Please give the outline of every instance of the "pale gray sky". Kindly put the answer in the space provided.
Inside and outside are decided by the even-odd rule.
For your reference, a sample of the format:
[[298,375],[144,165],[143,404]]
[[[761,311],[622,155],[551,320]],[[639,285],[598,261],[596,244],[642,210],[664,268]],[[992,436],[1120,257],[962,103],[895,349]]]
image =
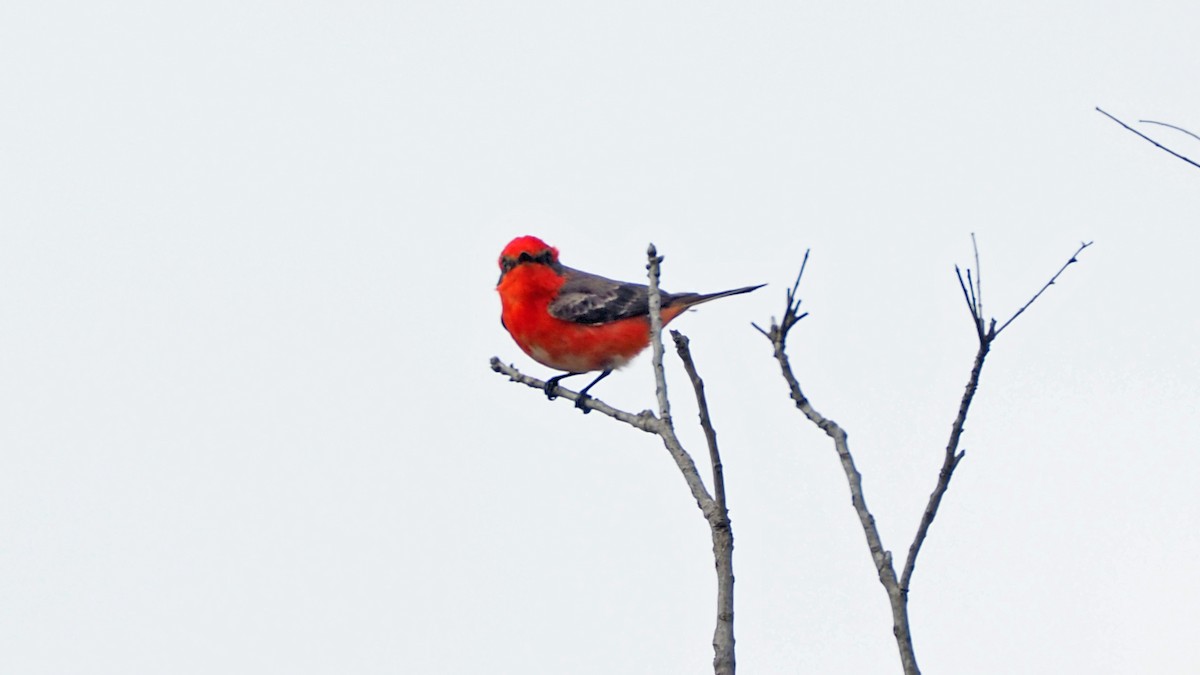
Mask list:
[[[653,438],[510,383],[487,368],[492,354],[545,378],[499,326],[496,255],[515,234],[537,234],[560,248],[565,263],[616,278],[642,279],[647,242],[663,251],[666,289],[707,291],[767,281],[766,290],[706,306],[673,324],[690,335],[723,447],[736,544],[738,660],[743,672],[898,673],[889,615],[833,449],[791,406],[767,344],[748,324],[778,315],[805,248],[814,249],[802,293],[811,315],[792,337],[792,358],[816,407],[847,428],[886,547],[902,556],[930,491],[973,354],[973,336],[953,272],[980,238],[987,312],[1007,317],[1087,238],[1097,245],[996,343],[962,442],[967,451],[916,569],[910,607],[918,659],[926,673],[1200,672],[1198,437],[1200,326],[1195,306],[1200,174],[1092,111],[1166,121],[1200,132],[1196,2],[922,3],[314,3],[210,2],[9,2],[0,7],[0,671],[11,673],[698,673],[710,670],[714,587],[708,530],[667,454]],[[606,402],[638,411],[654,401],[647,356],[596,388]],[[668,363],[678,422],[698,460],[704,451],[677,362]],[[1145,130],[1196,159],[1200,143],[1162,127]]]

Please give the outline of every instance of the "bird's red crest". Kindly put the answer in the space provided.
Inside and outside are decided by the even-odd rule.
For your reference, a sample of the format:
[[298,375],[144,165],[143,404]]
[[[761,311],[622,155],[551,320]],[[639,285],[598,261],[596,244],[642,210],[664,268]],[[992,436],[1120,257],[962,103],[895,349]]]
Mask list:
[[558,250],[550,246],[539,238],[531,235],[525,235],[513,239],[503,250],[500,258],[502,267],[504,258],[514,259],[519,258],[522,253],[526,253],[531,257],[535,257],[544,252],[549,251],[554,261],[558,261]]

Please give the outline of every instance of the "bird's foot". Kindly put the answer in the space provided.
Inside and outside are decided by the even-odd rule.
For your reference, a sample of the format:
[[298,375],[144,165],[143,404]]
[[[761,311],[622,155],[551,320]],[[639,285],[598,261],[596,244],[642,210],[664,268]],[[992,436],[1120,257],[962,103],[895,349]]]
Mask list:
[[557,388],[560,381],[565,378],[576,374],[578,373],[566,373],[561,375],[555,376],[547,380],[543,388],[548,400],[553,400],[558,397]]
[[586,394],[581,393],[573,405],[578,409],[581,410],[583,414],[587,414],[591,412],[591,408],[586,405],[586,401],[590,400],[593,398]]

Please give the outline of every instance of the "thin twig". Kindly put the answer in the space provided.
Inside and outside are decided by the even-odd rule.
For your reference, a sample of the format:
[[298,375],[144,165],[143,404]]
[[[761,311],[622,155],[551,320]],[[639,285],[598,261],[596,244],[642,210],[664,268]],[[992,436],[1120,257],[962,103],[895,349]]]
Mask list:
[[964,280],[961,270],[956,264],[955,270],[965,302],[972,317],[972,322],[975,324],[979,340],[982,341],[984,337],[982,330],[982,320],[972,299],[967,289],[967,284]]
[[812,249],[806,249],[799,272],[793,285],[786,293],[787,305],[787,310],[782,324],[777,326],[774,317],[772,317],[770,331],[764,329],[754,322],[750,324],[770,341],[774,342],[772,335],[777,330],[781,331],[779,336],[781,340],[786,341],[787,334],[796,323],[807,316],[807,312],[802,313],[798,311],[801,302],[797,297],[798,288],[800,284]]
[[976,294],[977,299],[976,306],[976,316],[981,323],[984,315],[982,288],[982,275],[979,252],[975,233],[971,232],[971,238],[975,261],[975,272]]
[[723,469],[714,429],[707,404],[703,382],[696,369],[690,351],[688,338],[677,331],[671,331],[678,354],[692,383],[697,401],[700,421],[708,446],[713,476],[713,491],[715,499],[715,509],[709,520],[713,541],[713,549],[718,580],[718,619],[713,640],[714,654],[714,669],[716,673],[732,673],[735,667],[734,658],[734,582],[732,562],[733,538],[727,507]]
[[1149,120],[1139,120],[1139,123],[1155,124],[1176,130],[1186,134],[1200,141],[1200,136],[1188,130],[1171,124]]
[[1162,145],[1145,135],[1129,126],[1117,118],[1098,107],[1094,108],[1129,131],[1139,136],[1164,151],[1194,166],[1200,168],[1200,164]]
[[811,249],[806,249],[798,275],[788,295],[790,304],[792,298],[796,296],[801,281],[808,261]]
[[967,268],[967,288],[970,294],[971,305],[974,309],[974,313],[978,318],[980,310],[980,306],[975,291],[975,283],[972,277],[972,272],[971,268]]
[[1085,249],[1095,242],[1081,242],[1080,246],[1071,257],[1051,278],[1037,293],[1019,309],[1006,321],[999,328],[994,331],[997,336],[1000,333],[1041,296],[1049,287],[1053,285],[1061,274],[1072,264],[1077,262],[1077,256]]
[[704,384],[695,367],[690,351],[690,342],[688,338],[678,331],[672,330],[671,335],[675,343],[677,352],[683,363],[686,371],[693,386],[699,409],[699,421],[704,432],[712,466],[713,478],[713,492],[718,508],[725,509],[725,490],[723,474],[723,468],[720,458],[716,438],[716,433],[711,421],[706,399]]

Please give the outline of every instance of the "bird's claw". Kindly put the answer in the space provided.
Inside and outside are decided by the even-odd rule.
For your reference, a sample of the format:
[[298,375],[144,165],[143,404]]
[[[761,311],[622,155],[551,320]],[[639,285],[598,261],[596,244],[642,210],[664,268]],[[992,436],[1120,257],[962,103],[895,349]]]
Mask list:
[[[577,372],[570,372],[551,378],[545,382],[543,389],[548,399],[553,400],[558,397],[557,385],[560,380],[566,377],[581,374]],[[576,408],[580,409],[586,415],[591,409],[586,406],[586,401],[591,398],[585,393],[589,388],[601,379],[609,374],[612,370],[607,370],[598,378],[579,392],[574,404]]]

